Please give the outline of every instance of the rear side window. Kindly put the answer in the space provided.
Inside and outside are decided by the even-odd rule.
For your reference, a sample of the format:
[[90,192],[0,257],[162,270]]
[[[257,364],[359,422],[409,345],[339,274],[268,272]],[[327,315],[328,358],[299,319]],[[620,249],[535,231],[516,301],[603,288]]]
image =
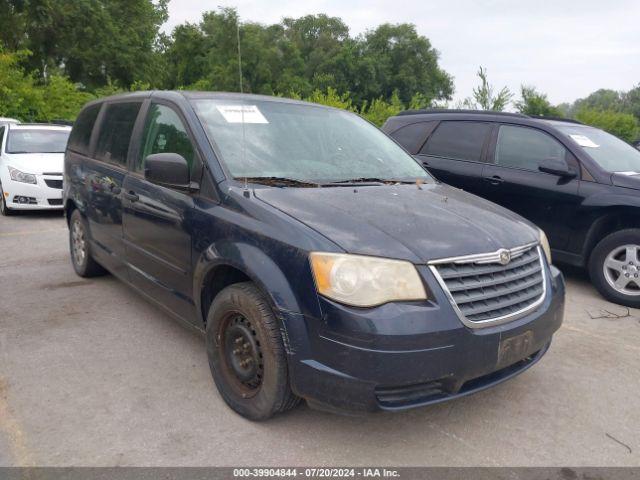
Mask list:
[[420,153],[459,160],[474,161],[481,161],[483,147],[491,129],[491,124],[478,122],[456,121],[447,121],[440,124]]
[[549,135],[541,131],[531,128],[512,126],[501,126],[499,131],[495,154],[495,164],[503,166],[537,171],[540,164],[544,159],[555,159],[562,160],[566,159],[567,150],[559,142]]
[[88,154],[89,152],[90,142],[93,129],[97,117],[100,110],[101,104],[97,104],[88,107],[81,112],[77,118],[74,124],[69,138],[68,147],[71,150],[83,154]]
[[106,105],[106,111],[102,120],[95,155],[97,159],[126,166],[129,145],[136,120],[141,104],[139,103],[115,103]]
[[416,154],[424,143],[428,135],[431,133],[437,122],[433,121],[429,122],[420,122],[407,125],[402,127],[389,135],[393,138],[411,154]]
[[0,150],[1,152],[4,137],[5,129],[5,127],[4,126],[0,126]]

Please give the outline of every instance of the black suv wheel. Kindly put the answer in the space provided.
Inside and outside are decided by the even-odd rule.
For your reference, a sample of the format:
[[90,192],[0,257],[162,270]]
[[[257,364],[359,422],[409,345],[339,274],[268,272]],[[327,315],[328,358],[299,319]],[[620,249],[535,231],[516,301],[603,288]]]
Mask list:
[[602,239],[592,251],[589,262],[589,271],[593,284],[604,297],[613,302],[636,308],[640,308],[640,229],[625,229],[611,234]]
[[227,404],[238,413],[252,420],[264,420],[279,412],[292,408],[298,403],[298,399],[291,391],[289,384],[286,356],[276,319],[264,295],[251,282],[231,285],[220,292],[213,301],[208,313],[206,335],[207,351],[211,371],[218,390]]

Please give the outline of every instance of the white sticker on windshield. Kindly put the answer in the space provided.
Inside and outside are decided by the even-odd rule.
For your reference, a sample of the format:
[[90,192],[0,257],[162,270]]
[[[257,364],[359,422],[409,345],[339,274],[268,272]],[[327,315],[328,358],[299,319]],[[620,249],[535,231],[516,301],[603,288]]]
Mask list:
[[218,105],[216,107],[228,123],[250,123],[265,124],[269,123],[260,111],[256,105]]
[[582,147],[593,148],[597,148],[600,146],[591,140],[591,139],[584,135],[575,134],[571,134],[570,137],[575,141]]

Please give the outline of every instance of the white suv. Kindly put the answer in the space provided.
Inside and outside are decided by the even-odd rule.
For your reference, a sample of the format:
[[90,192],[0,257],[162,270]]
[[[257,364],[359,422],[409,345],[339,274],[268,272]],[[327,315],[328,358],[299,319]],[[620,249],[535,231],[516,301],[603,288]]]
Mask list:
[[0,214],[7,216],[16,210],[35,209],[63,209],[62,188],[64,153],[71,128],[66,126],[35,124],[6,124],[0,126]]

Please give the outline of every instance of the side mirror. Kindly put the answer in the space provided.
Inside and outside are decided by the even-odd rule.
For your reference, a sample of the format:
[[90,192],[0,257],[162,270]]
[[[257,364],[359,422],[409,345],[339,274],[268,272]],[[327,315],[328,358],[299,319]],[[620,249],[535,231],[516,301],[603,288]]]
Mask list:
[[538,167],[539,171],[559,176],[565,178],[576,177],[576,172],[571,169],[566,161],[562,159],[553,158],[549,158],[542,161]]
[[198,186],[195,182],[190,182],[190,173],[188,164],[184,157],[176,153],[160,153],[148,155],[145,159],[145,172],[144,170],[145,179],[153,183],[164,186],[184,190],[197,190]]

